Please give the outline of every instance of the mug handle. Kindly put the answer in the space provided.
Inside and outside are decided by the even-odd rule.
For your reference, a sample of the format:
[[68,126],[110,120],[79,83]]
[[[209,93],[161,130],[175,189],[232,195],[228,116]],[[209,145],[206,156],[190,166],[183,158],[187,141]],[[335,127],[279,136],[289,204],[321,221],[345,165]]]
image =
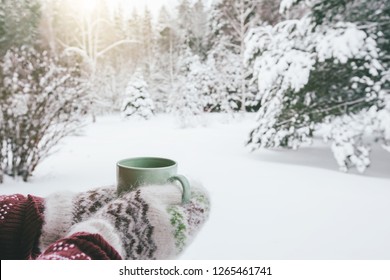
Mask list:
[[190,184],[188,180],[185,176],[181,175],[176,175],[169,178],[168,181],[169,182],[179,181],[179,182],[181,185],[183,190],[182,199],[182,203],[185,204],[189,202],[190,198]]

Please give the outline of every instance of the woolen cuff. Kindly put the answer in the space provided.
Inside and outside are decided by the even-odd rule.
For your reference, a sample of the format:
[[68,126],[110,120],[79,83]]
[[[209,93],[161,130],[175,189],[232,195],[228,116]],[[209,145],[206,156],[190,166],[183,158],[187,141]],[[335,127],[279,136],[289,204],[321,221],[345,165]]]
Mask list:
[[0,196],[0,259],[7,259],[19,260],[24,259],[34,259],[39,254],[38,241],[43,222],[43,199],[35,196],[26,196],[19,194],[8,196]]

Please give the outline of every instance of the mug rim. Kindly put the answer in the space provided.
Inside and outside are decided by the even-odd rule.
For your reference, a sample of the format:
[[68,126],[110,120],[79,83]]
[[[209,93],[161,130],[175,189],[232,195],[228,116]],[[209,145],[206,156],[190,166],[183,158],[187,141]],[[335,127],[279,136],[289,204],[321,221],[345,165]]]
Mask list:
[[[175,166],[177,166],[177,162],[173,160],[168,158],[158,157],[130,157],[132,158],[127,158],[120,160],[117,162],[117,166],[120,167],[130,169],[140,170],[157,169],[166,169],[171,168]],[[143,167],[127,166],[123,164],[124,161],[135,160],[139,160],[137,159],[156,160],[162,160],[170,162],[171,164],[167,166],[161,167]]]

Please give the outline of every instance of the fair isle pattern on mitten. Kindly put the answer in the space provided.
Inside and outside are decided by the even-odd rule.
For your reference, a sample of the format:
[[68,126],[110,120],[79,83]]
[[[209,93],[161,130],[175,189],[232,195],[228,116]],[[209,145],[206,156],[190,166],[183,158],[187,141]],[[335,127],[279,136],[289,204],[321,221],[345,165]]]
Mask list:
[[148,214],[148,218],[155,227],[155,233],[153,237],[159,248],[156,252],[156,259],[171,259],[178,256],[193,240],[208,218],[210,209],[210,203],[208,194],[200,183],[191,182],[191,198],[189,202],[184,204],[181,201],[181,188],[176,185],[156,186],[149,186],[141,189],[142,196],[149,205],[153,205]]
[[0,259],[11,259],[15,260],[28,259],[34,259],[39,253],[38,243],[40,232],[43,222],[43,199],[41,198],[29,195],[26,197],[20,194],[14,194],[16,195],[4,196],[0,196]]
[[113,247],[104,240],[99,234],[81,233],[75,233],[75,234],[57,241],[49,246],[37,259],[40,260],[121,260],[120,256]]
[[[182,205],[181,198],[182,194],[180,186],[171,185],[145,186],[135,191],[123,194],[117,199],[111,202],[99,210],[92,218],[76,225],[72,228],[71,232],[79,231],[96,233],[103,232],[102,236],[113,246],[124,259],[138,260],[171,259],[177,256],[192,240],[207,219],[209,212],[209,200],[207,195],[201,187],[193,186],[191,201]],[[109,226],[114,230],[108,230]],[[107,240],[117,240],[112,242]]]
[[154,229],[150,223],[147,216],[150,207],[140,196],[140,191],[135,191],[123,196],[108,204],[101,209],[91,218],[72,227],[69,233],[80,232],[99,233],[113,246],[124,259],[153,259],[157,248],[152,236]]
[[42,230],[42,234],[40,238],[40,247],[42,252],[51,244],[59,239],[63,238],[71,227],[73,225],[91,216],[103,206],[116,197],[116,190],[114,186],[99,188],[80,193],[66,192],[57,192],[49,196],[45,200],[45,210],[44,214],[45,220]]
[[210,209],[210,202],[208,196],[197,188],[193,188],[191,192],[191,199],[188,203],[181,206],[176,205],[169,207],[167,211],[170,216],[170,220],[171,224],[174,229],[174,235],[177,254],[181,253],[184,249],[186,245],[190,243],[201,227],[204,224],[208,217]]
[[113,200],[117,196],[116,189],[113,185],[108,187],[95,189],[86,192],[80,193],[74,198],[73,206],[73,222],[76,223],[83,221],[89,217],[98,210],[109,202]]
[[153,225],[151,225],[148,219],[147,214],[149,211],[150,206],[140,197],[140,191],[135,192],[130,194],[119,199],[113,203],[108,205],[106,209],[97,214],[98,218],[108,219],[112,221],[115,220],[115,227],[119,229],[119,235],[122,241],[123,240],[125,259],[152,259],[157,249],[157,246],[152,238],[154,231]]

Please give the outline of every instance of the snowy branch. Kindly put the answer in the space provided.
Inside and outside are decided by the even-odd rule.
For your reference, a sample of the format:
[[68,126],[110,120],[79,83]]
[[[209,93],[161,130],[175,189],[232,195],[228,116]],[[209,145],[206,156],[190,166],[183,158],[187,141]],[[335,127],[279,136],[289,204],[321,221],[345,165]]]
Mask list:
[[124,39],[126,40],[123,40],[116,42],[115,43],[110,45],[101,51],[100,50],[97,54],[97,57],[101,57],[102,56],[109,51],[121,45],[126,44],[137,44],[141,43],[137,40],[130,40]]

